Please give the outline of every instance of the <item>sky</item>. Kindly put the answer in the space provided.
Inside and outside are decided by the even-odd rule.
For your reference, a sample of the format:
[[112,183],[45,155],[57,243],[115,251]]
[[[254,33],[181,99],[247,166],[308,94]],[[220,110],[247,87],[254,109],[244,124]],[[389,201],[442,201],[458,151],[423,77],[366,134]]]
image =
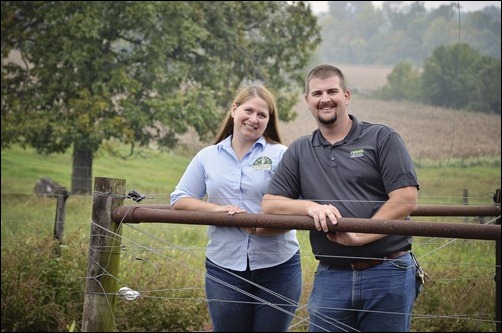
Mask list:
[[[466,11],[478,10],[483,8],[487,6],[494,5],[500,8],[501,6],[501,1],[459,1],[461,8],[461,10]],[[328,7],[328,1],[309,1],[314,14],[315,14],[327,11]],[[457,3],[457,1],[423,1],[425,7],[429,9],[436,8],[444,4]],[[383,1],[373,1],[375,6],[379,6]]]

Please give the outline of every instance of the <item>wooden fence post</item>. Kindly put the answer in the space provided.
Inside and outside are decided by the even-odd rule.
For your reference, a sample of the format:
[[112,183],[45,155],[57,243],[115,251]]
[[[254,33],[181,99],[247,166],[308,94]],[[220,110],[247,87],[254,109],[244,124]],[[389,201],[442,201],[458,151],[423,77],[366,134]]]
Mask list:
[[63,239],[65,219],[65,203],[68,197],[68,192],[65,187],[61,187],[56,190],[56,195],[57,201],[55,221],[54,229],[53,233],[55,238],[60,242],[58,243],[63,243]]
[[[467,205],[469,204],[468,201],[468,191],[467,189],[463,189],[463,205]],[[465,216],[464,218],[464,222],[468,222],[469,221],[469,217]]]
[[82,332],[114,332],[114,311],[116,302],[117,286],[116,276],[119,272],[121,224],[113,221],[111,215],[114,208],[123,204],[125,196],[125,180],[95,177],[94,189],[88,267],[86,277],[86,286],[83,311]]
[[[501,272],[501,242],[497,240],[495,248],[496,254],[495,253],[496,259],[495,275],[494,279],[496,284],[496,305],[495,314],[496,328],[496,332],[501,332]],[[494,198],[495,204],[501,206],[501,189],[497,189]],[[495,224],[500,225],[501,223],[501,219],[499,215],[496,220]]]

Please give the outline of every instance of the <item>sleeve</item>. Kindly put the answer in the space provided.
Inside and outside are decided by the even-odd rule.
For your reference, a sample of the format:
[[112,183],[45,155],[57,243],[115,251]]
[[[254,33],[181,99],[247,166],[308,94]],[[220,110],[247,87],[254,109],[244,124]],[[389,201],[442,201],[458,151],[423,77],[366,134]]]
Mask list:
[[298,198],[300,193],[299,178],[299,162],[296,147],[298,146],[292,143],[289,148],[285,151],[283,156],[271,181],[265,193],[267,194],[284,196],[290,198]]
[[388,193],[396,189],[409,186],[414,186],[419,187],[418,179],[416,173],[413,161],[406,147],[404,142],[398,133],[392,131],[380,147],[379,152],[379,158],[381,171],[386,191]]
[[204,166],[202,162],[203,160],[198,153],[192,160],[189,164],[175,189],[170,196],[170,204],[172,205],[181,198],[186,197],[191,197],[201,199],[205,196],[206,192],[206,188]]

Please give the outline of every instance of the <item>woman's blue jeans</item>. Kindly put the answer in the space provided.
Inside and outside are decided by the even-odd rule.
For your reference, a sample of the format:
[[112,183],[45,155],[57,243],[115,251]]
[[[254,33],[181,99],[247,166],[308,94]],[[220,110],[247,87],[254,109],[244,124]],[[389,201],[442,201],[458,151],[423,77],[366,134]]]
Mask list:
[[319,264],[315,277],[312,291],[308,303],[310,321],[309,332],[371,332],[406,332],[410,330],[411,317],[414,304],[418,291],[416,280],[416,267],[409,253],[398,258],[383,263],[365,270],[333,269]]
[[213,332],[287,332],[296,310],[301,293],[302,283],[300,253],[298,252],[290,260],[277,266],[253,271],[248,269],[242,272],[224,269],[216,265],[206,258],[206,268],[205,285],[209,311],[213,326]]

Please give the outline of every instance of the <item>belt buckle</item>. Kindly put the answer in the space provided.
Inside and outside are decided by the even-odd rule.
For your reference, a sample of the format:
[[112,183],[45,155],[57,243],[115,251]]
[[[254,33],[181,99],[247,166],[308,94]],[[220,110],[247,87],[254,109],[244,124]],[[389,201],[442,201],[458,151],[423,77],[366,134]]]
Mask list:
[[352,263],[351,261],[350,266],[352,270],[356,270],[356,268],[353,262]]

